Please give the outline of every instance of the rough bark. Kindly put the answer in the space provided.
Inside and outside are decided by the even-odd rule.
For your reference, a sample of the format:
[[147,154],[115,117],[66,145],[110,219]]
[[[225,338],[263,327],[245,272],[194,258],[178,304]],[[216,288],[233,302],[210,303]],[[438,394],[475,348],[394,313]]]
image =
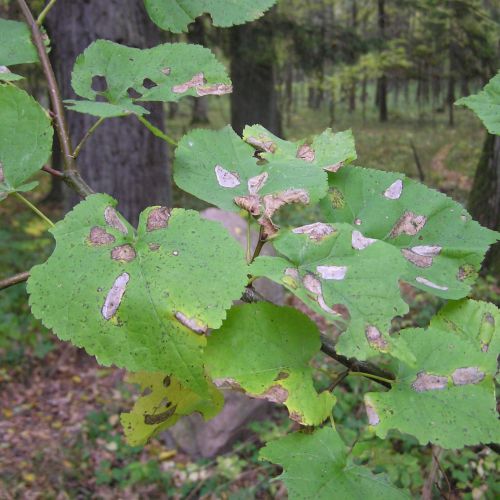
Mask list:
[[[469,198],[469,210],[474,219],[490,229],[500,231],[500,136],[496,136],[488,134],[485,141],[481,157],[476,171],[472,189]],[[483,264],[483,270],[486,270],[498,276],[500,272],[500,244],[497,243],[488,253]]]
[[[94,190],[108,193],[119,200],[119,209],[131,222],[136,223],[139,212],[145,207],[152,204],[166,204],[170,198],[170,179],[167,160],[167,148],[165,143],[151,134],[133,117],[108,119],[97,130],[81,151],[78,162],[82,175]],[[75,98],[70,84],[71,72],[76,57],[94,40],[103,38],[130,46],[144,48],[153,46],[161,42],[159,33],[147,16],[142,2],[134,0],[58,0],[47,18],[47,27],[50,33],[52,50],[51,56],[63,99]],[[74,112],[67,112],[73,147],[77,144],[97,118]],[[147,106],[151,113],[147,118],[158,127],[163,128],[163,108],[161,104]],[[80,200],[73,192],[67,194],[67,201],[69,208]]]
[[275,89],[276,76],[275,69],[276,54],[274,44],[274,30],[273,15],[272,11],[257,21],[240,26],[231,28],[230,38],[231,76],[234,89],[231,95],[231,122],[234,129],[237,133],[241,133],[245,125],[259,123],[277,135],[281,135],[281,119],[278,107],[278,100]]

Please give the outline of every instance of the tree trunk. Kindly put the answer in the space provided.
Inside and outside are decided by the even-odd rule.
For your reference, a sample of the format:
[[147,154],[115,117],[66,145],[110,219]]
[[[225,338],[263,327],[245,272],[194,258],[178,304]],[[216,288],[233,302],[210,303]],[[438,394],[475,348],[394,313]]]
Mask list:
[[[388,120],[387,97],[387,77],[384,73],[378,80],[378,86],[377,84],[378,94],[379,118],[380,122],[385,122]],[[385,4],[385,0],[378,0],[378,21],[379,35],[384,42],[385,40],[385,29],[386,21]]]
[[[472,189],[469,198],[469,210],[474,219],[475,219],[484,226],[496,231],[500,231],[500,136],[497,136],[488,134],[485,141],[481,157],[476,171]],[[497,243],[488,253],[483,264],[483,269],[487,270],[493,274],[498,276],[500,272],[500,245]]]
[[[107,119],[87,142],[78,158],[78,165],[83,177],[95,191],[108,193],[118,199],[120,212],[133,223],[137,222],[139,212],[148,205],[167,204],[170,199],[170,181],[166,143],[154,136],[140,124],[135,117]],[[52,9],[47,19],[47,25],[51,39],[51,56],[63,99],[76,97],[70,85],[71,71],[76,58],[89,44],[100,37],[134,47],[151,47],[160,43],[159,33],[149,20],[142,3],[135,0],[59,0]],[[95,121],[96,117],[68,111],[68,120],[73,147],[77,144]],[[164,117],[162,103],[145,106],[152,112],[147,118],[159,128],[164,128]],[[73,206],[80,199],[71,191],[67,196],[68,205]]]
[[259,20],[248,24],[231,28],[231,46],[230,50],[231,62],[231,77],[234,88],[231,98],[231,122],[234,129],[237,133],[242,133],[244,126],[259,123],[279,136],[282,130],[275,85],[276,80],[275,67],[276,54],[274,44],[274,35],[273,16],[272,11]]

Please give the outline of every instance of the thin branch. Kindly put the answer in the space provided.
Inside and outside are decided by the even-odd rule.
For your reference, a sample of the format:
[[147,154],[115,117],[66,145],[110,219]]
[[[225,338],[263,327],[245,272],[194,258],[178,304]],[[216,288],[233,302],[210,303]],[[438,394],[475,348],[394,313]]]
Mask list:
[[63,172],[60,171],[52,168],[52,167],[46,165],[42,167],[42,170],[56,177],[63,178],[64,178],[64,176]]
[[171,145],[177,147],[178,143],[172,138],[166,134],[154,125],[141,115],[136,115],[137,119],[151,132],[157,137],[165,141]]
[[8,288],[12,286],[26,281],[29,277],[29,272],[23,272],[21,273],[20,273],[2,280],[0,280],[0,290],[2,290]]
[[33,42],[36,47],[42,68],[47,81],[50,99],[54,116],[56,130],[63,155],[64,181],[83,197],[93,193],[92,189],[83,180],[80,176],[77,170],[75,161],[72,155],[72,150],[68,126],[67,125],[63,105],[55,75],[47,54],[42,34],[25,0],[16,0],[30,29]]
[[45,18],[49,12],[56,2],[56,0],[50,0],[49,2],[42,11],[39,15],[36,21],[36,25],[40,26],[42,25]]
[[[333,342],[324,334],[320,332],[321,346],[321,351],[328,356],[348,368],[351,374],[358,372],[362,375],[367,377],[381,385],[387,388],[391,388],[391,381],[395,379],[393,374],[380,368],[369,362],[356,360],[355,358],[348,358],[336,352]],[[251,286],[247,286],[241,298],[242,301],[249,303],[260,302],[264,301],[269,302]]]
[[437,478],[437,474],[439,470],[439,459],[443,452],[443,448],[437,447],[437,454],[434,454],[434,447],[433,445],[432,450],[431,466],[430,464],[429,472],[422,489],[422,500],[432,500],[433,496],[432,491],[433,487],[436,482]]
[[102,124],[105,119],[105,117],[100,117],[89,129],[81,140],[80,142],[75,149],[73,153],[73,157],[75,160],[78,156],[82,148],[86,142],[91,136],[98,127]]
[[34,205],[27,199],[19,193],[17,192],[12,193],[21,201],[26,205],[36,214],[43,220],[51,227],[54,227],[54,223],[46,216]]

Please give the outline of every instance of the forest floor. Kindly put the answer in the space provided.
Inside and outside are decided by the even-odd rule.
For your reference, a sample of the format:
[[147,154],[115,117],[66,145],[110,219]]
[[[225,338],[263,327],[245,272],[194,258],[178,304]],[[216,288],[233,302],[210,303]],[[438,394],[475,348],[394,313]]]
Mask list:
[[[82,352],[57,340],[30,316],[24,284],[2,291],[0,300],[0,498],[42,499],[89,498],[133,499],[137,498],[222,499],[286,498],[286,493],[280,481],[270,481],[280,469],[257,460],[258,448],[267,440],[286,433],[289,424],[279,411],[271,421],[252,424],[249,437],[215,460],[192,460],[178,450],[168,448],[161,439],[154,439],[145,447],[132,447],[123,442],[118,413],[130,410],[136,390],[124,382],[122,370],[102,368]],[[359,117],[340,114],[334,128],[338,131],[352,126],[356,138],[359,158],[357,164],[389,170],[399,170],[418,178],[414,154],[416,150],[428,184],[440,188],[458,200],[465,202],[485,134],[470,113],[458,112],[456,128],[447,127],[444,116],[397,117],[383,126],[371,118],[365,124]],[[408,488],[418,497],[432,456],[432,448],[419,446],[409,437],[396,435],[384,442],[366,433],[364,415],[359,396],[370,382],[348,381],[336,389],[340,398],[333,415],[347,440],[356,444],[353,452],[360,461],[387,473],[400,486]],[[52,244],[43,224],[26,212],[12,199],[0,206],[0,216],[5,223],[0,229],[0,257],[0,277],[22,271],[43,260],[51,251]],[[495,474],[500,464],[489,448],[477,447],[443,453],[440,464],[447,477],[441,477],[441,485],[450,498],[499,498]],[[301,110],[301,114],[292,114],[287,132],[291,139],[320,131],[328,125],[329,117],[314,110]],[[424,293],[406,293],[413,312],[399,322],[401,326],[424,325],[441,304]],[[475,297],[500,303],[500,287],[493,277],[483,277],[474,290]],[[189,106],[183,106],[172,123],[170,132],[178,138],[189,125]],[[221,126],[228,117],[223,102],[210,113],[213,128]],[[320,389],[328,382],[321,377],[324,359],[317,357],[317,384]],[[57,220],[61,215],[60,207],[43,204],[44,210]],[[179,195],[178,202],[190,203],[189,199]]]

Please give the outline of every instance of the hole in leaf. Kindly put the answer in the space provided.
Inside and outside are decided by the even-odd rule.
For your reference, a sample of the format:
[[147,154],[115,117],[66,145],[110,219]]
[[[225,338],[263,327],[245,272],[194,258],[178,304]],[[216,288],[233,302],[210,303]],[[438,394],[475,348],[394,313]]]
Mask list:
[[143,87],[149,90],[157,86],[157,85],[155,82],[148,78],[145,78],[142,83]]
[[134,88],[130,87],[127,91],[128,96],[133,99],[137,99],[143,96],[142,95],[142,94],[136,91]]
[[92,82],[91,86],[94,91],[97,92],[103,92],[107,90],[107,82],[105,77],[103,76],[97,75],[92,78]]

